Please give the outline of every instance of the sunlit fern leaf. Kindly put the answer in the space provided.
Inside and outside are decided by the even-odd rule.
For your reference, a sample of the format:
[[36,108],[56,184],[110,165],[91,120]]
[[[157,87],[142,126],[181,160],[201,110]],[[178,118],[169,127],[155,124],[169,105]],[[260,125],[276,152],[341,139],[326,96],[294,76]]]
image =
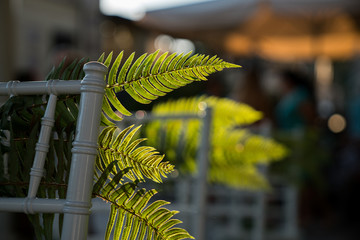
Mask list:
[[279,159],[283,158],[287,155],[288,151],[285,147],[272,139],[268,139],[258,135],[252,134],[248,134],[243,140],[243,150],[241,156],[242,162],[249,164],[255,164],[259,163],[262,164],[266,164],[273,159]]
[[113,54],[113,52],[110,52],[110,53],[107,57],[103,63],[105,63],[103,64],[109,68],[110,65],[112,60]]
[[104,62],[105,52],[103,52],[97,60],[99,62],[103,63]]
[[[132,183],[126,183],[123,185],[117,186],[110,192],[103,190],[103,188],[97,188],[99,192],[93,193],[97,196],[111,203],[111,207],[110,214],[105,234],[105,239],[110,239],[112,233],[113,235],[113,239],[131,240],[156,239],[163,240],[193,238],[186,230],[175,227],[174,226],[182,222],[172,217],[178,212],[176,211],[170,211],[162,206],[166,205],[170,203],[159,199],[149,205],[150,198],[157,192],[155,190],[145,191],[145,189],[135,190],[136,186]],[[106,186],[103,183],[98,185]]]
[[116,81],[115,81],[117,76],[116,75],[122,59],[123,57],[123,50],[117,57],[113,63],[110,69],[107,79],[109,85],[112,85],[116,83]]
[[[106,126],[113,125],[109,119],[115,121],[119,121],[123,119],[119,114],[115,113],[112,107],[121,114],[125,115],[130,116],[131,114],[122,104],[118,99],[116,95],[114,90],[107,87],[105,90],[105,96],[103,100],[102,113],[101,121],[102,125]],[[118,69],[122,59],[123,52],[120,53],[112,64],[111,69],[110,67],[111,61],[112,63],[113,52],[111,52],[104,61],[105,54],[104,53],[99,57],[98,61],[104,63],[110,70],[107,76],[107,83],[113,85],[117,76]],[[120,72],[118,76],[120,77],[122,73]]]
[[114,121],[121,121],[122,119],[122,117],[115,112],[114,111],[111,106],[111,105],[108,100],[109,99],[104,98],[103,101],[101,119],[101,124],[105,126],[110,126],[115,125],[115,123],[109,120],[108,117]]
[[115,161],[114,161],[107,165],[107,167],[102,171],[100,171],[101,175],[96,174],[96,176],[95,176],[97,180],[93,187],[93,192],[97,194],[99,193],[102,188],[106,188],[104,186],[106,185],[109,180],[113,179],[113,176],[116,175],[120,175],[120,180],[129,170],[129,168],[124,169],[119,171],[114,171],[114,169],[116,169],[117,162]]
[[[107,78],[106,103],[111,103],[111,106],[124,115],[131,115],[120,102],[116,96],[116,92],[125,91],[135,100],[143,104],[147,104],[173,90],[186,85],[195,81],[207,80],[208,75],[227,68],[234,68],[240,66],[226,62],[215,56],[211,58],[205,55],[195,55],[191,56],[191,52],[184,54],[180,54],[174,53],[168,56],[167,52],[158,57],[159,51],[157,51],[148,55],[144,54],[136,59],[133,52],[121,66],[121,61],[123,57],[122,51],[111,65],[112,54],[111,52],[107,58],[103,55],[98,59],[110,68],[110,71]],[[105,113],[110,120],[118,120],[118,116],[110,115],[106,109]]]
[[259,174],[258,169],[253,165],[248,165],[242,166],[238,164],[231,164],[227,165],[223,165],[216,168],[212,168],[209,170],[208,177],[211,182],[215,182],[217,183],[224,184],[231,187],[244,189],[255,190],[263,189],[264,190],[269,190],[270,188],[269,182],[267,180],[263,175]]
[[[249,188],[265,188],[268,186],[262,174],[257,168],[258,164],[268,164],[274,161],[284,158],[287,154],[287,149],[282,145],[269,138],[257,135],[247,129],[246,126],[255,122],[262,118],[262,114],[247,105],[230,100],[214,97],[200,96],[202,97],[185,98],[161,103],[154,106],[152,115],[177,114],[190,114],[201,115],[207,107],[212,107],[212,116],[211,135],[209,157],[210,162],[208,178],[210,181],[238,187]],[[201,131],[201,120],[191,120],[185,121],[173,120],[161,121],[154,121],[146,125],[145,137],[149,137],[149,144],[166,153],[167,159],[176,164],[183,173],[196,171],[196,155],[198,151]],[[212,58],[204,61],[216,61],[216,59]]]
[[174,166],[166,162],[162,162],[164,155],[159,155],[155,148],[144,146],[137,146],[146,139],[138,139],[134,140],[132,139],[140,127],[135,127],[131,126],[121,131],[115,127],[106,127],[101,133],[99,137],[99,155],[97,161],[97,168],[103,171],[110,162],[117,161],[120,169],[131,168],[126,177],[132,180],[137,180],[135,179],[143,180],[144,176],[156,182],[162,182],[162,177],[166,177],[167,174],[173,171]]

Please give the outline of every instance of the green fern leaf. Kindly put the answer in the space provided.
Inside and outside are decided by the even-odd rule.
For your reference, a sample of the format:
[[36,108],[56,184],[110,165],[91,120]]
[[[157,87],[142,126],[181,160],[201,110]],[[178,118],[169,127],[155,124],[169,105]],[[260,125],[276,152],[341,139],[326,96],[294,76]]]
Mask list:
[[152,78],[145,78],[140,80],[141,85],[143,85],[145,89],[152,89],[152,91],[153,95],[162,96],[166,95],[166,93],[171,91],[171,89],[165,87],[158,82],[155,78],[151,77]]
[[111,53],[109,54],[104,62],[104,65],[108,67],[110,66],[113,55],[113,52],[109,52]]
[[[116,217],[117,217],[116,206],[112,204],[111,207],[108,221],[104,239],[110,239],[111,232],[115,223]],[[119,227],[115,228],[118,229],[119,229]],[[118,218],[118,222],[120,222],[119,220]],[[117,239],[119,239],[118,237]],[[119,216],[118,217],[119,219]],[[122,227],[122,224],[121,225]],[[116,235],[116,232],[115,233]],[[116,236],[117,238],[117,235]]]
[[136,191],[128,191],[123,186],[127,185],[130,183],[124,183],[126,184],[110,193],[110,194],[103,195],[104,190],[102,188],[98,194],[96,195],[110,202],[111,208],[109,219],[106,230],[105,239],[109,239],[113,232],[113,239],[140,239],[158,239],[163,240],[193,238],[186,230],[174,227],[182,221],[172,218],[178,211],[170,211],[162,206],[169,204],[169,203],[165,201],[159,200],[149,204],[150,199],[157,192],[154,190],[146,191],[143,189]]
[[[109,118],[115,121],[121,121],[123,118],[114,112],[107,98],[105,98],[103,99],[102,112],[104,117],[109,116]],[[123,112],[125,109],[124,107]]]
[[[106,97],[111,104],[116,110],[125,115],[131,115],[117,99],[115,93],[121,91],[125,91],[135,100],[140,103],[147,104],[173,90],[191,83],[195,81],[206,81],[208,75],[226,68],[240,67],[237,65],[228,63],[216,57],[209,58],[209,56],[201,55],[194,55],[190,57],[191,53],[181,54],[174,53],[170,55],[166,53],[157,58],[159,51],[157,51],[148,55],[144,54],[139,57],[133,62],[135,54],[131,54],[122,66],[120,66],[120,60],[122,57],[122,53],[118,56],[113,64],[108,77],[108,83],[106,91]],[[119,120],[115,115],[107,114],[110,119]],[[109,67],[111,59],[110,54],[105,62]],[[119,72],[116,81],[114,76]],[[98,59],[103,59],[103,56]]]
[[141,67],[138,68],[143,70],[142,71],[138,71],[137,75],[135,75],[135,77],[136,79],[142,76],[145,77],[146,77],[150,76],[151,72],[152,63],[154,62],[157,56],[160,51],[161,50],[157,50],[157,51],[151,54],[149,54],[143,62],[141,66]]
[[[249,106],[227,99],[223,99],[203,96],[166,102],[153,106],[153,114],[156,115],[185,113],[192,114],[201,114],[205,106],[213,108],[211,132],[210,164],[208,178],[209,181],[225,184],[235,187],[264,189],[268,188],[268,184],[257,168],[258,164],[266,164],[283,158],[287,155],[287,151],[285,147],[271,139],[256,135],[249,131],[246,126],[261,119],[262,114]],[[157,148],[166,153],[168,159],[176,163],[183,172],[192,173],[196,171],[196,155],[199,147],[200,129],[201,125],[199,120],[190,120],[185,122],[174,120],[161,121],[154,121],[146,125],[145,136],[149,138],[149,144]],[[197,61],[206,62],[216,62],[221,61],[214,57],[209,59],[196,57],[188,61],[188,65],[197,65]]]
[[[124,88],[127,93],[135,100],[143,104],[149,104],[151,101],[142,95],[144,95],[144,93],[143,92],[141,96],[141,91],[139,92],[137,92],[132,84],[127,84],[125,88]],[[141,90],[141,87],[137,86],[139,91],[140,88]]]
[[[101,188],[105,185],[108,180],[108,178],[107,178],[113,171],[113,170],[117,163],[116,161],[109,163],[108,165],[102,172],[101,176],[99,177],[97,181],[94,185],[93,190],[95,192],[99,192]],[[124,169],[121,173],[122,175],[126,174],[126,172],[130,169]]]
[[109,72],[108,77],[108,85],[113,85],[115,82],[117,71],[122,59],[123,55],[123,50],[117,57],[113,63],[113,64]]
[[132,80],[133,79],[134,79],[136,75],[136,71],[139,71],[138,68],[147,55],[146,53],[142,55],[141,55],[133,64],[130,68],[127,74],[126,81],[126,82],[130,83]]
[[132,180],[137,180],[135,179],[143,180],[144,176],[156,182],[162,182],[161,177],[164,177],[173,170],[174,166],[166,162],[162,162],[164,155],[158,155],[158,152],[154,148],[142,146],[138,147],[138,144],[144,141],[146,139],[141,139],[131,140],[141,126],[134,128],[131,126],[121,131],[115,127],[109,127],[104,129],[99,136],[99,157],[97,161],[97,167],[100,169],[104,169],[104,164],[114,162],[112,161],[117,161],[121,169],[130,168],[132,169],[126,174],[126,177]]
[[121,103],[118,99],[116,95],[115,96],[115,92],[110,89],[105,89],[105,100],[108,100],[112,105],[120,113],[127,116],[131,116],[132,115]]
[[[105,115],[106,114],[101,114],[101,120],[100,125],[103,126],[115,126],[115,123],[109,120]],[[104,100],[105,102],[105,99]]]
[[125,62],[119,73],[119,76],[117,80],[117,83],[121,86],[125,81],[128,70],[130,67],[135,55],[135,53],[132,53]]
[[61,78],[62,79],[70,79],[71,72],[72,72],[74,68],[77,64],[77,63],[78,62],[76,58],[63,72]]
[[166,52],[162,54],[156,61],[153,65],[151,69],[151,75],[154,75],[158,73],[161,66],[161,65],[167,56],[168,54],[168,52]]
[[70,79],[76,80],[77,79],[82,79],[83,73],[84,75],[83,68],[83,64],[87,62],[88,60],[85,58],[80,59],[79,61],[74,68],[71,74]]
[[60,63],[58,67],[56,68],[55,69],[51,75],[50,74],[49,79],[59,79],[60,77],[61,69],[62,71],[65,62],[66,60],[66,56]]
[[100,56],[97,61],[103,63],[104,61],[105,53],[103,52]]

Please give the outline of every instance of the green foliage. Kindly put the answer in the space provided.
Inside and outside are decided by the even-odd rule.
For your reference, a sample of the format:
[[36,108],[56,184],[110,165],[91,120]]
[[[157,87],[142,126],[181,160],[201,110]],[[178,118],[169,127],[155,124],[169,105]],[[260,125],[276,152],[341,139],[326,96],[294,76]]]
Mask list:
[[147,192],[145,189],[136,190],[137,187],[136,182],[127,182],[123,184],[119,184],[122,178],[131,171],[129,167],[119,171],[119,162],[115,160],[110,163],[102,172],[101,176],[97,177],[97,181],[94,187],[94,194],[111,203],[111,210],[106,231],[105,239],[109,239],[113,232],[113,239],[146,239],[176,239],[193,238],[184,230],[173,226],[182,222],[171,218],[178,212],[169,210],[162,207],[169,203],[161,199],[149,204],[150,199],[157,192],[153,189]]
[[[122,52],[118,55],[110,67],[111,60],[113,54],[111,53],[104,62],[110,69],[107,79],[106,95],[104,102],[103,111],[107,117],[115,121],[122,120],[119,116],[114,114],[112,110],[109,106],[111,105],[122,115],[128,116],[132,114],[120,103],[115,94],[125,90],[132,98],[140,103],[147,104],[173,90],[191,83],[195,81],[207,80],[208,75],[227,68],[240,67],[237,65],[228,63],[215,56],[210,58],[209,56],[201,55],[196,54],[190,57],[191,53],[177,55],[174,53],[168,56],[167,52],[158,57],[159,50],[149,55],[143,54],[133,62],[135,53],[131,54],[121,67],[120,67],[123,56]],[[103,56],[98,59],[103,60]]]
[[[117,128],[114,123],[121,120],[123,116],[132,114],[122,104],[117,97],[117,93],[125,91],[138,102],[147,104],[171,91],[194,81],[206,80],[208,75],[226,68],[237,67],[218,58],[201,55],[182,54],[178,55],[165,53],[158,57],[159,51],[149,54],[145,54],[136,59],[134,53],[121,64],[123,53],[119,54],[114,61],[112,52],[108,56],[102,55],[98,60],[110,68],[105,80],[107,84],[102,109],[101,125],[106,127],[100,133],[98,155],[96,160],[95,181],[92,196],[101,198],[111,203],[111,209],[105,238],[124,239],[178,239],[193,238],[184,230],[174,226],[181,222],[173,217],[177,212],[168,210],[163,206],[169,203],[161,200],[151,202],[151,198],[157,191],[138,189],[138,183],[146,178],[156,182],[162,182],[162,178],[172,171],[175,166],[163,161],[164,156],[159,154],[155,148],[141,145],[145,139],[133,139],[139,127],[131,126],[123,130]],[[0,181],[0,196],[17,197],[25,197],[28,191],[29,173],[35,153],[35,149],[40,127],[39,123],[47,103],[46,97],[40,96],[11,97],[0,109],[1,116],[0,123],[1,128]],[[66,198],[66,191],[72,154],[71,150],[78,111],[79,96],[58,96],[55,118],[54,134],[50,141],[50,150],[45,162],[46,175],[42,181],[37,196],[41,198]],[[81,79],[85,76],[81,66],[89,60],[82,59],[67,63],[65,59],[58,66],[53,68],[45,79],[57,79],[67,80],[72,79]],[[37,214],[28,216],[35,228],[37,239],[51,239],[54,214]],[[3,155],[7,154],[12,161],[7,161]],[[60,215],[60,229],[64,216]]]
[[144,176],[156,182],[162,182],[161,177],[164,177],[173,170],[174,166],[166,162],[162,162],[164,155],[159,155],[155,148],[146,146],[137,146],[146,139],[137,139],[134,141],[130,141],[140,126],[132,130],[132,126],[131,126],[121,131],[116,127],[108,127],[103,130],[99,137],[99,153],[97,159],[97,170],[103,171],[110,162],[117,161],[120,169],[131,168],[125,176],[129,179],[133,181],[137,179],[144,182]]
[[[212,182],[225,184],[236,187],[245,188],[267,188],[268,184],[266,180],[258,170],[258,166],[262,164],[268,164],[273,161],[283,158],[287,153],[286,148],[273,140],[255,134],[246,127],[262,118],[262,114],[248,106],[228,99],[202,96],[166,102],[154,106],[152,113],[156,116],[160,116],[166,114],[196,114],[201,115],[203,111],[207,106],[213,109],[213,118],[211,129],[210,165],[208,175],[208,180]],[[149,143],[166,153],[168,159],[176,164],[185,172],[196,172],[196,155],[198,151],[201,131],[201,121],[197,120],[190,120],[186,121],[176,120],[153,121],[146,126],[145,136],[149,138]]]

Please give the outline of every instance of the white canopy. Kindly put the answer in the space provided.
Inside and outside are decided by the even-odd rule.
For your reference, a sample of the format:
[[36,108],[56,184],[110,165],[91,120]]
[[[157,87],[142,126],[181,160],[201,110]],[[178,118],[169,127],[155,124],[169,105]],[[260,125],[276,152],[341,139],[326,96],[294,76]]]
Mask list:
[[137,23],[142,26],[181,37],[204,41],[214,48],[237,55],[259,54],[264,57],[284,60],[301,59],[311,59],[319,55],[326,55],[333,58],[349,58],[359,50],[360,38],[356,19],[360,14],[360,1],[356,0],[269,0],[265,1],[257,0],[218,0],[147,12],[144,18]]

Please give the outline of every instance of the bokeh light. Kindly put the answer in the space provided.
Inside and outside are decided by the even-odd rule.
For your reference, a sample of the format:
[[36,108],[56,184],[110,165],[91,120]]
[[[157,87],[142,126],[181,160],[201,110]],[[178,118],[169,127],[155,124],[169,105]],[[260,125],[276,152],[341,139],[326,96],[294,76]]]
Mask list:
[[342,115],[338,114],[333,114],[328,120],[328,126],[331,131],[335,133],[339,133],[343,131],[346,127],[346,120]]

